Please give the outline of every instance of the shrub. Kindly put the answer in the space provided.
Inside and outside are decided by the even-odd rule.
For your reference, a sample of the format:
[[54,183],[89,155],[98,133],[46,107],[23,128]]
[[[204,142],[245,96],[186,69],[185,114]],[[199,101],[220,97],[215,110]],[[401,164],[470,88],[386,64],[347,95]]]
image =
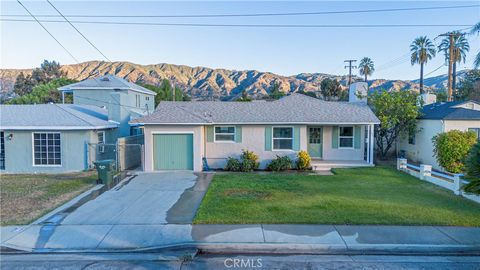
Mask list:
[[480,194],[480,142],[477,142],[472,148],[469,153],[466,159],[465,166],[467,177],[472,181],[463,187],[465,191],[473,193]]
[[298,170],[306,170],[311,169],[311,164],[310,166],[311,158],[307,151],[303,151],[303,150],[299,152],[298,151],[296,165]]
[[224,170],[229,171],[241,171],[242,167],[241,161],[232,157],[229,157],[227,161],[227,163],[224,169]]
[[285,156],[281,157],[277,155],[277,157],[270,162],[267,166],[267,169],[273,171],[283,171],[288,170],[292,168],[292,160],[287,156]]
[[250,172],[255,170],[259,168],[258,156],[253,152],[246,150],[242,150],[242,153],[239,160],[231,157],[228,158],[227,163],[224,169],[224,170],[229,171],[237,171]]
[[461,172],[464,168],[464,162],[469,152],[472,147],[476,142],[476,137],[474,132],[467,131],[465,132],[457,130],[451,130],[451,131],[434,136],[432,140],[434,145],[434,155],[440,165],[448,171],[453,173],[457,173]]

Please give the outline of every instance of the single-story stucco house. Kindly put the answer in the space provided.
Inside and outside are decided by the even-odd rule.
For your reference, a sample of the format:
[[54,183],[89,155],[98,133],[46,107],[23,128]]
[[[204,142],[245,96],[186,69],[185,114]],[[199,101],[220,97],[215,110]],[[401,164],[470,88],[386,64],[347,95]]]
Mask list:
[[118,123],[108,121],[108,110],[96,106],[68,104],[39,104],[37,105],[0,105],[0,115],[1,123],[0,127],[1,157],[0,168],[2,173],[59,173],[80,171],[88,169],[88,143],[116,143]]
[[217,169],[225,166],[228,157],[238,157],[243,149],[254,151],[260,158],[260,168],[265,168],[269,161],[276,157],[286,155],[294,159],[298,151],[307,150],[315,162],[328,162],[364,166],[373,166],[373,127],[380,122],[365,102],[331,102],[321,100],[301,94],[292,94],[275,101],[231,102],[210,101],[182,102],[161,101],[153,114],[131,121],[131,123],[144,125],[145,146],[144,169],[148,171],[175,170],[186,170],[201,171],[205,162],[212,168]]
[[435,169],[439,170],[443,170],[434,157],[434,146],[432,140],[433,137],[441,133],[451,131],[449,130],[474,131],[480,139],[480,104],[474,101],[436,102],[435,97],[428,93],[429,97],[423,99],[428,102],[421,108],[421,115],[418,120],[418,132],[399,139],[398,144],[398,149],[401,155],[414,162],[430,165]]

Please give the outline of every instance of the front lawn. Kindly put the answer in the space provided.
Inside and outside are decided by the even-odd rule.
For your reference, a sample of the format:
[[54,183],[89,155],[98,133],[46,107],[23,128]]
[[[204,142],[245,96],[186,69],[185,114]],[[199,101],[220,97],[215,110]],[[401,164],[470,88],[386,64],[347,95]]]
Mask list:
[[480,205],[455,195],[450,191],[425,182],[389,167],[377,167],[373,168],[337,169],[334,176],[325,176],[289,173],[222,173],[216,174],[198,211],[194,223],[250,224],[267,223],[349,224],[380,224],[480,226]]
[[64,203],[91,187],[95,184],[97,178],[96,173],[90,172],[86,173],[51,175],[37,174],[39,175],[1,175],[0,180],[0,225],[12,225],[27,224],[31,222]]

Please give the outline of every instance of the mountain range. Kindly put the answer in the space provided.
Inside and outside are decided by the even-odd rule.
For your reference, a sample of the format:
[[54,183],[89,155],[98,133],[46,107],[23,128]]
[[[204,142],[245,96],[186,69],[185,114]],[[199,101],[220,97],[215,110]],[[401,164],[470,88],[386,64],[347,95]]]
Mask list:
[[[318,91],[322,80],[326,78],[339,80],[343,86],[347,85],[348,75],[335,75],[320,73],[302,73],[290,76],[283,76],[272,73],[253,70],[239,70],[216,69],[204,67],[192,67],[183,65],[165,64],[143,65],[126,62],[112,62],[91,61],[78,64],[64,65],[60,68],[67,73],[67,77],[72,79],[81,80],[106,74],[113,74],[133,82],[160,85],[163,79],[168,79],[197,100],[213,99],[230,100],[237,98],[245,91],[251,96],[257,98],[268,94],[273,88],[275,84],[279,84],[279,89],[284,92],[311,91]],[[371,90],[385,89],[391,91],[410,89],[418,92],[419,86],[418,81],[377,79],[369,81]],[[0,69],[0,94],[5,97],[11,95],[16,77],[22,71],[25,75],[31,73],[31,69]],[[446,75],[425,79],[425,85],[427,89],[434,88],[443,88],[446,83]],[[360,77],[354,76],[352,81],[362,81]]]

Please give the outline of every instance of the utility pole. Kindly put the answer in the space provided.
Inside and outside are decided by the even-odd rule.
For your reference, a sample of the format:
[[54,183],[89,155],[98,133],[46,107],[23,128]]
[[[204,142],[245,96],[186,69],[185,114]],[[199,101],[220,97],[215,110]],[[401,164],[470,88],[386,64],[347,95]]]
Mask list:
[[350,86],[352,77],[352,68],[357,68],[356,66],[352,66],[353,63],[357,61],[358,60],[344,60],[344,62],[348,63],[348,66],[343,67],[345,68],[349,67],[349,73],[348,86]]
[[175,85],[172,79],[171,83],[172,93],[172,101],[175,101],[175,93],[176,95],[175,91],[176,93],[175,89]]
[[439,35],[440,36],[448,36],[449,38],[449,54],[448,65],[449,63],[448,70],[448,83],[447,88],[448,92],[447,93],[447,101],[453,101],[453,66],[456,59],[454,50],[454,38],[459,35],[462,35],[459,33],[451,32]]

